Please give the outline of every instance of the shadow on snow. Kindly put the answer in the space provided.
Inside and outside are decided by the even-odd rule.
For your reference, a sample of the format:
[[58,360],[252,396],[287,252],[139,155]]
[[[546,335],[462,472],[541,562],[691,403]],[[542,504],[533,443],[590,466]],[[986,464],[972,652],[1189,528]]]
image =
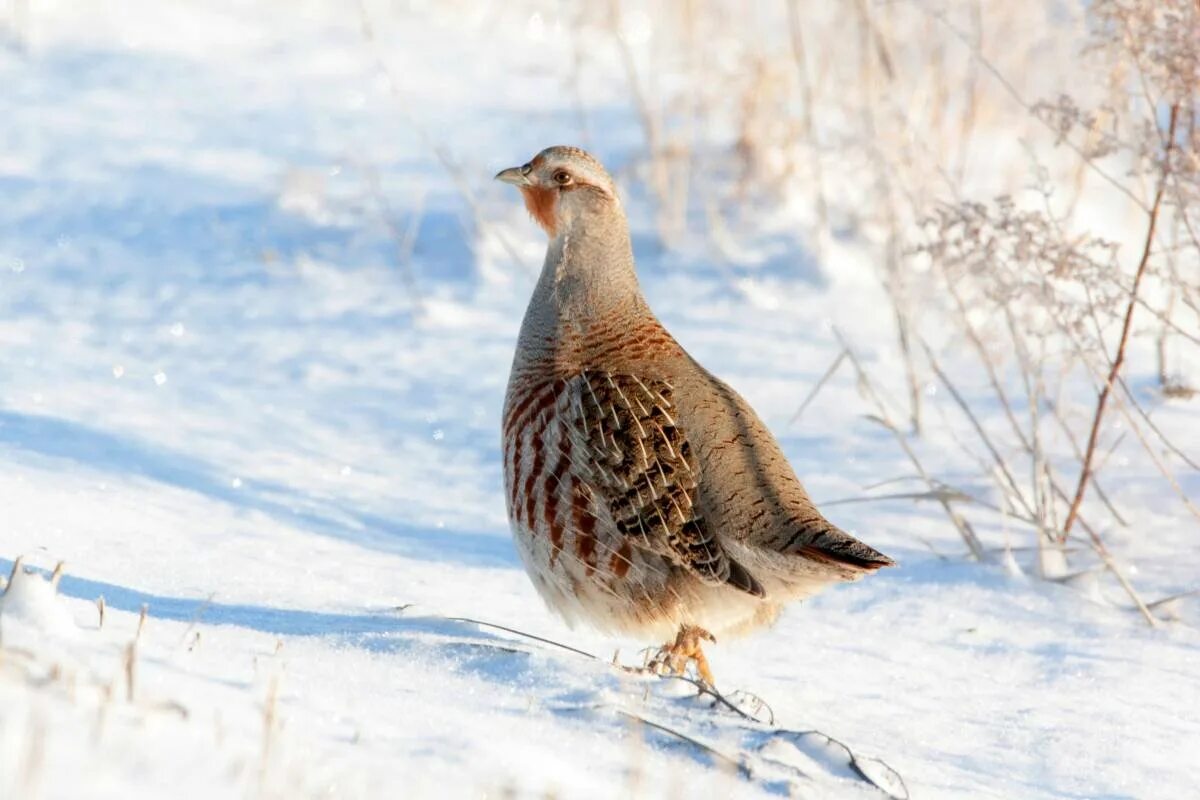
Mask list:
[[75,462],[84,467],[127,478],[144,479],[175,488],[187,490],[246,512],[259,512],[301,530],[345,540],[423,560],[455,563],[473,566],[516,566],[516,560],[508,535],[477,532],[428,529],[370,513],[346,503],[316,500],[280,484],[251,480],[234,489],[222,471],[194,457],[130,437],[92,428],[69,420],[0,410],[0,447],[7,446],[53,459]]

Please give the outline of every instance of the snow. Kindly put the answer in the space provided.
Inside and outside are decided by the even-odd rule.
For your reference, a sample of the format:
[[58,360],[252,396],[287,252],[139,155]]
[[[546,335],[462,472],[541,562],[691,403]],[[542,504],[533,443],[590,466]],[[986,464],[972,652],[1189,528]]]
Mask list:
[[[500,487],[499,412],[514,338],[545,245],[516,198],[489,177],[549,144],[579,140],[573,91],[545,67],[570,58],[556,5],[371,7],[377,45],[364,40],[359,14],[341,3],[127,3],[33,2],[26,49],[0,47],[0,526],[0,574],[14,573],[0,604],[0,798],[567,796],[882,797],[851,768],[846,749],[883,790],[914,797],[1184,797],[1193,791],[1200,740],[1200,599],[1183,597],[1169,607],[1179,620],[1150,630],[1106,573],[1042,582],[1025,536],[998,519],[980,530],[996,562],[973,564],[935,504],[906,501],[829,505],[828,514],[902,565],[789,609],[775,628],[708,648],[719,686],[750,719],[679,682],[631,673],[609,663],[638,664],[647,644],[567,629],[542,606],[511,548]],[[903,386],[885,302],[865,248],[846,236],[826,242],[822,267],[791,233],[786,215],[727,237],[728,262],[699,245],[656,246],[649,207],[629,169],[641,135],[619,80],[591,73],[584,88],[605,142],[590,142],[626,189],[649,301],[692,354],[743,392],[772,427],[815,499],[835,501],[912,470],[843,367],[794,423],[794,411],[839,352],[833,328],[845,330],[881,385]],[[1137,526],[1102,533],[1148,600],[1196,589],[1198,527],[1151,465],[1129,458],[1106,465],[1106,487]],[[979,484],[974,464],[936,426],[919,448],[939,475]],[[1200,442],[1188,404],[1163,404],[1154,415],[1193,454]],[[412,228],[411,253],[400,253],[394,233]],[[1183,488],[1200,495],[1200,476],[1181,470]]]

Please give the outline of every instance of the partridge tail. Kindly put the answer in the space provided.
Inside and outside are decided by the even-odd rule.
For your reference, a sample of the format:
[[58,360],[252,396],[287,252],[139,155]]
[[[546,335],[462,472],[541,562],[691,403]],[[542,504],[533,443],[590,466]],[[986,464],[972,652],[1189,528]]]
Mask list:
[[884,567],[896,565],[894,560],[841,530],[823,518],[819,524],[799,531],[789,542],[785,552],[815,561],[850,567],[856,570],[872,572]]
[[846,565],[865,571],[875,571],[880,568],[895,565],[895,561],[888,557],[868,546],[858,543],[860,548],[825,548],[814,546],[804,546],[793,552],[799,555],[812,560]]

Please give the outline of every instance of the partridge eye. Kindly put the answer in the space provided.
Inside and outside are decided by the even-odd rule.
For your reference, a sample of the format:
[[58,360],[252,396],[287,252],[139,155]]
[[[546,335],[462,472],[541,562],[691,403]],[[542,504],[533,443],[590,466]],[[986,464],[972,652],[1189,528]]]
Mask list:
[[570,174],[565,171],[560,171],[554,174],[554,180],[560,185],[565,185],[570,183],[572,179]]

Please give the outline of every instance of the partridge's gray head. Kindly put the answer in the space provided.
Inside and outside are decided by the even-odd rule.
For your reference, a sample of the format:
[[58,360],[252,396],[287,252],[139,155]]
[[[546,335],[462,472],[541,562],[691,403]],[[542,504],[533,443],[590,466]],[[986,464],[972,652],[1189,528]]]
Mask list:
[[530,212],[550,238],[546,259],[522,324],[505,399],[502,436],[507,508],[516,547],[536,588],[548,605],[567,619],[624,634],[673,638],[653,664],[677,672],[694,660],[702,679],[712,681],[699,643],[711,633],[734,633],[772,622],[784,603],[810,596],[832,582],[853,581],[893,562],[887,557],[835,526],[817,510],[770,432],[742,397],[692,359],[652,313],[638,285],[627,224],[611,179],[599,162],[577,148],[552,146],[522,166],[501,171],[496,177],[521,189]]
[[601,163],[582,149],[566,146],[553,146],[543,150],[522,166],[502,170],[494,177],[498,180],[517,186],[523,194],[526,208],[551,239],[566,230],[575,222],[591,214],[619,211],[619,204],[614,183]]

